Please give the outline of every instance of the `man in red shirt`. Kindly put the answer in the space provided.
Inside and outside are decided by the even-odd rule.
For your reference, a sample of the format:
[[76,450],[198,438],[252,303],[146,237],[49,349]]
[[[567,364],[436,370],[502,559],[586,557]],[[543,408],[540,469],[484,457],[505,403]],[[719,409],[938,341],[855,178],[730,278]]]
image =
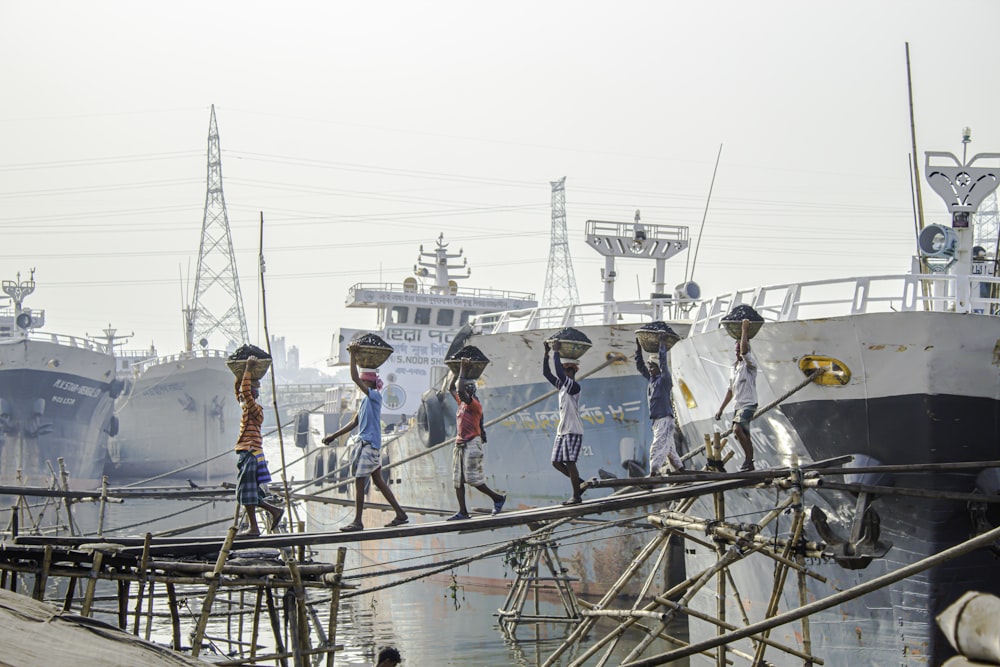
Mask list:
[[[453,479],[460,510],[447,521],[469,519],[465,496],[465,482],[492,498],[494,508],[492,514],[499,514],[506,500],[506,495],[497,494],[486,485],[483,463],[483,446],[486,441],[483,425],[483,412],[481,404],[476,396],[476,381],[466,379],[468,359],[462,358],[458,379],[453,375],[448,389],[458,406],[457,417],[457,435],[453,458]],[[456,393],[456,382],[459,388]]]

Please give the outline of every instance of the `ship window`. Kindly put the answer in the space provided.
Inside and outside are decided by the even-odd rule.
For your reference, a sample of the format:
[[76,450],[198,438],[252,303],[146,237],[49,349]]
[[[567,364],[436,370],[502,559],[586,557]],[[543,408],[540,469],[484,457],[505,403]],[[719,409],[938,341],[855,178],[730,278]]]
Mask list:
[[423,325],[431,324],[430,323],[431,308],[421,308],[417,307],[415,313],[414,324]]
[[454,311],[451,309],[439,309],[437,313],[436,322],[438,326],[452,326],[454,319]]
[[459,326],[464,325],[468,323],[470,319],[476,315],[476,311],[466,310],[461,312]]
[[391,308],[390,317],[390,322],[393,324],[403,324],[407,323],[408,315],[408,307],[402,306],[395,306]]

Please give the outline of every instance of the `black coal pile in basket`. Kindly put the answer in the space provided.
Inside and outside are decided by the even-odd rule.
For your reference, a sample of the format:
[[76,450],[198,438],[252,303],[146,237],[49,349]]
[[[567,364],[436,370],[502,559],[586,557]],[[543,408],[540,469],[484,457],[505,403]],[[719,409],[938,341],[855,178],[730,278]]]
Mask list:
[[672,328],[663,321],[654,321],[644,324],[638,329],[644,331],[648,331],[665,332],[674,336],[678,336]]
[[488,362],[490,361],[483,352],[476,347],[471,345],[467,345],[463,347],[453,355],[448,358],[448,360],[455,360],[468,359],[473,362]]
[[551,340],[555,340],[586,343],[591,344],[590,340],[583,332],[571,327],[565,327],[548,338]]
[[751,322],[763,322],[764,318],[755,310],[751,306],[744,304],[740,304],[732,309],[723,319],[723,321],[736,321],[740,322],[745,319]]
[[265,350],[250,344],[244,344],[235,350],[228,358],[228,360],[237,361],[242,361],[247,359],[251,356],[255,356],[259,359],[270,359],[271,357]]
[[372,333],[367,333],[353,340],[352,344],[363,346],[386,348],[390,348],[392,347],[377,335]]

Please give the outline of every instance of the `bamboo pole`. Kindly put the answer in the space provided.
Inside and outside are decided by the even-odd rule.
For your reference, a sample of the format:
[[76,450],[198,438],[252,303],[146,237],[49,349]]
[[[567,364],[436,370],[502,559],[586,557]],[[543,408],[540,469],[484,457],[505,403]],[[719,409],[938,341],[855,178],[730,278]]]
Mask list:
[[44,595],[50,568],[52,563],[53,549],[51,545],[44,546],[44,554],[41,568],[39,572],[36,576],[33,597],[39,601],[44,601]]
[[329,614],[327,638],[329,652],[327,655],[327,667],[334,667],[334,653],[336,649],[336,636],[338,627],[337,616],[339,610],[339,606],[341,587],[346,554],[346,547],[339,547],[337,556],[336,569],[330,582],[333,589],[331,595]]
[[97,530],[97,534],[99,538],[103,539],[103,535],[106,507],[108,499],[108,478],[106,475],[102,477],[102,482],[100,498],[99,518]]
[[276,648],[279,655],[284,654],[283,656],[278,658],[283,667],[287,667],[287,657],[289,657],[285,652],[280,623],[274,601],[272,592],[270,587],[265,587],[265,596],[267,608],[273,636],[276,644]]
[[152,535],[147,532],[144,538],[144,544],[139,569],[137,573],[138,581],[138,589],[134,613],[133,630],[133,635],[138,636],[139,632],[142,605],[145,588],[145,579],[149,560]]
[[149,584],[149,594],[147,598],[146,625],[144,635],[144,639],[150,642],[152,623],[154,616],[155,580],[151,580]]
[[215,594],[218,588],[222,571],[232,546],[237,530],[237,524],[240,509],[237,505],[236,515],[232,524],[229,528],[225,541],[219,553],[213,572],[205,576],[210,580],[192,642],[192,656],[196,658],[199,654],[209,615]]
[[295,605],[294,616],[296,620],[296,632],[293,636],[293,651],[296,655],[296,667],[303,667],[302,662],[301,652],[312,648],[309,644],[308,617],[306,609],[305,591],[297,565],[293,558],[287,558],[287,565],[293,584],[292,591],[294,595]]
[[[62,456],[57,459],[59,467],[61,483],[63,491],[69,492],[69,488],[68,479],[69,475],[65,465],[65,461]],[[67,521],[71,536],[77,534],[76,527],[72,517],[71,508],[72,500],[67,496],[64,500],[67,514]]]
[[[727,575],[731,570],[727,569],[718,573],[717,580],[716,603],[717,607],[716,612],[720,621],[726,622]],[[722,522],[726,520],[725,497],[722,492],[713,494],[713,501],[715,506],[716,520]],[[724,667],[727,661],[727,646],[724,644],[719,646],[716,652],[716,667]],[[712,443],[716,461],[720,459],[719,455],[721,451],[719,434],[715,433],[714,441]],[[716,541],[716,548],[720,558],[723,554],[723,543]],[[721,625],[717,630],[717,634],[722,634]]]
[[180,622],[175,585],[171,582],[165,583],[168,599],[168,604],[171,623],[172,635],[172,648],[179,652],[182,648],[180,626]]
[[94,550],[93,555],[93,561],[90,575],[88,578],[85,595],[81,611],[81,615],[85,617],[89,617],[91,612],[91,606],[93,601],[97,579],[97,573],[100,571],[104,555],[102,551],[98,550]]
[[[290,491],[286,473],[286,465],[281,417],[277,401],[276,373],[273,367],[270,372],[272,391],[272,398],[276,422],[281,464],[281,479],[285,502],[286,511],[291,515],[294,510],[290,496]],[[260,215],[259,248],[259,275],[261,296],[262,318],[268,355],[271,356],[270,336],[268,326],[265,282],[264,278],[265,268],[263,245],[264,215],[261,210]],[[289,515],[289,527],[293,524]]]
[[118,626],[124,632],[127,628],[128,606],[131,580],[122,580],[117,582],[118,588]]
[[259,625],[263,599],[263,586],[258,585],[256,589],[256,595],[251,630],[250,654],[249,657],[252,663],[256,654],[257,642],[259,634]]
[[62,610],[64,612],[68,612],[71,610],[74,597],[76,582],[77,581],[75,577],[70,577],[68,582]]

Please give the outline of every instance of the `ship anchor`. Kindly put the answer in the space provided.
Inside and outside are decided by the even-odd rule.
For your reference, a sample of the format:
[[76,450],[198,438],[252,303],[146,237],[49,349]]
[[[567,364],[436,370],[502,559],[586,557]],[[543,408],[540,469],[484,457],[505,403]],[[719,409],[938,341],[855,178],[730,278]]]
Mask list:
[[828,522],[825,512],[815,505],[812,509],[810,517],[817,531],[828,546],[828,551],[839,565],[847,569],[865,569],[873,559],[883,557],[893,544],[880,541],[880,517],[871,505],[875,499],[866,492],[860,492],[856,500],[854,519],[851,526],[850,537],[843,538]]

